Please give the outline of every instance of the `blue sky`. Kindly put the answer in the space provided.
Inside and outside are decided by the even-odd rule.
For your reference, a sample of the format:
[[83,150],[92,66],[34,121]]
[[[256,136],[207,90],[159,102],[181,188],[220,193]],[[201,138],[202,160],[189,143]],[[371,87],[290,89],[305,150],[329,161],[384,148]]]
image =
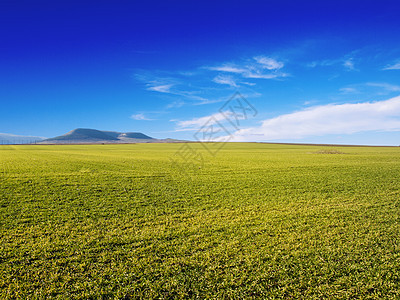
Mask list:
[[221,117],[220,107],[236,92],[240,92],[257,111],[257,115],[242,121],[240,127],[228,130],[234,141],[263,141],[400,145],[400,97],[400,72],[399,5],[394,1],[111,1],[18,1],[2,0],[0,4],[0,98],[1,104],[0,133],[53,137],[78,127],[123,131],[139,131],[157,138],[193,139],[196,132],[213,116],[222,123],[227,121]]

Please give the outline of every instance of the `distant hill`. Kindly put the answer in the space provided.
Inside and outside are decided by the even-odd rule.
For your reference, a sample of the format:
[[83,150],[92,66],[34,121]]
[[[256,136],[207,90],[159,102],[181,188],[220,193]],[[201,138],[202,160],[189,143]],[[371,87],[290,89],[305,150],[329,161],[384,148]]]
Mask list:
[[127,138],[144,139],[154,139],[142,133],[136,132],[129,132],[127,133],[123,133],[119,136],[123,138]]
[[63,135],[52,138],[45,140],[46,141],[64,141],[75,140],[86,141],[99,140],[101,141],[118,140],[118,138],[106,133],[102,131],[91,129],[78,128],[71,131]]
[[104,131],[93,129],[81,128],[77,128],[63,135],[52,138],[46,139],[39,143],[44,144],[68,144],[91,143],[139,143],[162,142],[179,142],[178,140],[164,139],[155,139],[142,133],[138,132],[126,132]]
[[23,144],[36,143],[41,141],[45,139],[44,137],[30,136],[15,135],[13,134],[0,133],[0,144]]

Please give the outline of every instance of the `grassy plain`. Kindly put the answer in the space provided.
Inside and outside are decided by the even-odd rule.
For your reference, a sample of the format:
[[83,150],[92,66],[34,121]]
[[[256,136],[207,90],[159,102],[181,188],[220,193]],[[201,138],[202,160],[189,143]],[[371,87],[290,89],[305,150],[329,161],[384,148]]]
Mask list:
[[0,299],[31,298],[88,299],[173,298],[358,299],[400,299],[400,148],[298,146],[263,144],[228,144],[214,157],[207,154],[200,144],[189,144],[204,155],[204,166],[185,173],[170,164],[169,158],[182,146],[178,144],[137,144],[133,145],[62,145],[0,146]]

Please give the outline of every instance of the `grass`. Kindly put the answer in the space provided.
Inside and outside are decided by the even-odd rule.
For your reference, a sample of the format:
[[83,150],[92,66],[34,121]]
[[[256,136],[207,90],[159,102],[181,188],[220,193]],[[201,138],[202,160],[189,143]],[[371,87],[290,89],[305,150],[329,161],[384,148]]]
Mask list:
[[320,150],[313,153],[317,154],[344,154],[346,153],[335,149],[324,149],[322,150]]
[[[177,144],[138,144],[126,145],[0,146],[0,299],[117,299],[156,298],[163,299],[182,298],[347,299],[400,299],[400,148],[348,147],[327,148],[314,146],[256,144],[228,144],[213,158],[198,144],[189,144],[204,154],[204,166],[188,173],[171,166],[169,159],[181,145]],[[347,155],[328,155],[332,149]]]

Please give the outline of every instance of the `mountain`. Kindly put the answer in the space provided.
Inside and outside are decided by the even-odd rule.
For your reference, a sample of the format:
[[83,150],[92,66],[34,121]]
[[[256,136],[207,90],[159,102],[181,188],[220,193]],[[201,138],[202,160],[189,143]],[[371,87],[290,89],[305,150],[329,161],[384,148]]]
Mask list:
[[36,143],[41,141],[45,139],[44,137],[30,136],[15,135],[13,134],[0,133],[0,144],[27,144]]
[[129,132],[127,133],[123,133],[119,136],[122,138],[127,138],[144,139],[154,139],[142,133],[136,132]]
[[94,129],[78,128],[63,135],[52,138],[46,139],[39,143],[44,144],[71,144],[94,143],[143,143],[166,142],[178,142],[178,140],[164,139],[155,139],[142,133],[138,132],[127,132],[103,131]]
[[117,136],[112,136],[112,135],[105,132],[93,129],[89,129],[79,128],[71,131],[63,135],[52,138],[45,140],[46,141],[67,141],[78,140],[83,142],[100,141],[114,141],[118,140]]

